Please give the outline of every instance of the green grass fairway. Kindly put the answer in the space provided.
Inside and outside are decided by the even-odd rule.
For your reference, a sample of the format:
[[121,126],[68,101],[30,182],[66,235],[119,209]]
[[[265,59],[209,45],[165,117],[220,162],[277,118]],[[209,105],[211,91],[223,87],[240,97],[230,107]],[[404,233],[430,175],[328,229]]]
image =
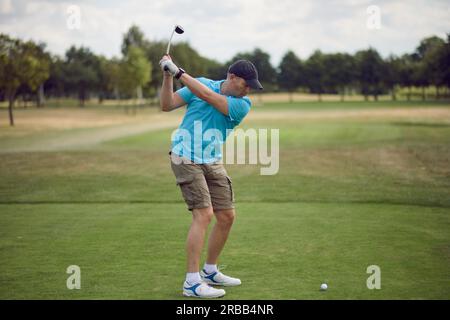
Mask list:
[[[268,104],[255,108],[240,127],[244,128],[275,128],[280,130],[280,167],[277,176],[260,176],[260,165],[226,165],[235,189],[237,218],[219,263],[227,274],[241,278],[242,286],[228,289],[224,299],[450,299],[450,104],[446,103],[353,102],[333,103]],[[68,126],[52,124],[52,109],[17,111],[16,128],[7,127],[4,120],[0,125],[0,299],[182,299],[181,288],[185,273],[185,241],[191,218],[175,184],[168,157],[170,135],[182,113],[145,112],[133,118],[99,108],[94,112],[85,111],[90,118],[88,126],[82,111],[69,109],[56,112],[60,117],[74,119]],[[68,290],[66,268],[77,264],[81,269],[81,290]],[[368,290],[366,268],[372,265],[381,267],[381,290]],[[330,287],[326,292],[319,291],[321,282]],[[0,110],[0,120],[7,119],[6,111]],[[102,126],[95,125],[95,119],[105,122]]]

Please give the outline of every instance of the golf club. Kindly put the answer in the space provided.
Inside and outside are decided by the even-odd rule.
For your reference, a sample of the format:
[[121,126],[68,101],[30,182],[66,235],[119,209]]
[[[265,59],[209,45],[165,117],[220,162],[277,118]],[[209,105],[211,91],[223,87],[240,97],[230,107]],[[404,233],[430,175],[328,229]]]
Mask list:
[[[169,55],[171,43],[172,38],[175,32],[178,34],[180,34],[184,33],[184,29],[179,25],[175,25],[174,29],[169,40],[166,52],[167,55]],[[165,67],[164,70],[167,71],[167,67]]]
[[175,32],[178,34],[180,34],[184,33],[184,29],[179,25],[176,25],[174,28],[174,29],[169,40],[166,52],[167,55],[169,55],[171,43],[172,38]]

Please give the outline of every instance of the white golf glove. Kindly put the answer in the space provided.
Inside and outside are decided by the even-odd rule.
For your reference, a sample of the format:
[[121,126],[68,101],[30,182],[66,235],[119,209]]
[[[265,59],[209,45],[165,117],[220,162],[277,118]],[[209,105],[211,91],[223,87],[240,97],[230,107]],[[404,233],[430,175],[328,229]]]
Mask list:
[[168,58],[162,58],[159,63],[162,70],[167,72],[171,74],[173,76],[177,75],[178,71],[179,73],[179,69],[173,62],[173,61]]

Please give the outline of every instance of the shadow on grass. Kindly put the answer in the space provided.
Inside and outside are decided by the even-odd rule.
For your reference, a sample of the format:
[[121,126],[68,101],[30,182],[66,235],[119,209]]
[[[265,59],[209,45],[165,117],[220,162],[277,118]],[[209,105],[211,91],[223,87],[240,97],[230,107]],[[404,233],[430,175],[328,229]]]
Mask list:
[[437,128],[446,128],[450,127],[450,123],[436,123],[416,122],[393,122],[390,124],[397,126],[417,127]]
[[[450,208],[450,203],[438,203],[434,201],[426,202],[427,201],[417,202],[395,201],[387,199],[375,200],[349,200],[345,201],[333,200],[298,200],[288,201],[282,200],[268,199],[266,200],[248,200],[237,202],[237,204],[250,203],[276,203],[280,204],[287,203],[321,204],[349,204],[362,205],[366,204],[377,205],[389,205],[412,206],[426,207],[445,208]],[[69,200],[62,200],[60,201],[0,201],[0,205],[49,205],[53,204],[57,205],[66,204],[141,204],[180,204],[185,203],[181,200],[164,200],[160,201],[156,200],[107,200],[103,201],[75,200],[67,201]]]

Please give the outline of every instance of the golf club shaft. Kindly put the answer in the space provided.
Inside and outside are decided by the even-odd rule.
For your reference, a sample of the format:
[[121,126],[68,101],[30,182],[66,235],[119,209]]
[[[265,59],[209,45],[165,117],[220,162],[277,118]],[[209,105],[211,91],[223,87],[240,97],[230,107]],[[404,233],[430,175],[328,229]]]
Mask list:
[[172,38],[175,32],[175,29],[174,29],[169,40],[166,52],[167,55],[169,55],[171,43]]

